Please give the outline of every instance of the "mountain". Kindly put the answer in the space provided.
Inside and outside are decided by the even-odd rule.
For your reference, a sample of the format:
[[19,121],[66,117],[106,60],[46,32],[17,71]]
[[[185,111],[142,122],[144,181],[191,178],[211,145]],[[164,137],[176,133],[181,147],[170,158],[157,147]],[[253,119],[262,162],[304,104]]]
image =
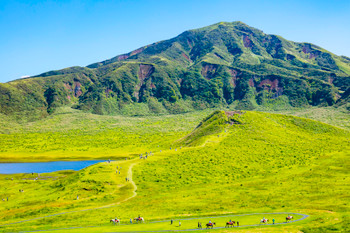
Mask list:
[[7,115],[29,115],[33,118],[43,117],[51,113],[59,106],[68,105],[81,110],[99,114],[121,114],[138,115],[156,113],[177,113],[212,107],[229,105],[237,109],[253,109],[261,106],[271,108],[282,107],[306,107],[310,105],[327,106],[336,104],[340,105],[348,103],[348,98],[342,94],[348,95],[350,84],[350,58],[333,54],[318,46],[308,43],[298,43],[287,40],[279,36],[266,34],[241,22],[222,22],[207,27],[187,31],[174,38],[142,47],[129,53],[117,56],[108,60],[92,64],[86,67],[73,67],[60,70],[47,72],[37,76],[0,84],[0,113]]

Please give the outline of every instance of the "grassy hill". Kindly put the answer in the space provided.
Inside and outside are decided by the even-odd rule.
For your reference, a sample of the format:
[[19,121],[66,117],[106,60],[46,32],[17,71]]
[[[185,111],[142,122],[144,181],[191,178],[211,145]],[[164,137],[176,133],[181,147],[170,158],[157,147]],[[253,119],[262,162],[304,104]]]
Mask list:
[[241,22],[222,22],[202,28],[187,31],[171,39],[154,43],[116,57],[84,67],[72,67],[61,70],[47,72],[31,78],[0,84],[0,113],[30,120],[40,119],[55,111],[59,106],[69,106],[84,111],[104,115],[126,115],[137,116],[157,114],[181,113],[213,107],[232,106],[238,109],[252,110],[261,107],[272,109],[298,107],[344,105],[348,103],[348,89],[350,85],[350,58],[336,55],[318,46],[308,43],[298,43],[287,40],[279,36],[266,34]]
[[[115,231],[119,228],[107,224],[110,218],[119,217],[126,223],[131,218],[141,214],[147,221],[180,218],[184,219],[194,216],[218,216],[231,214],[293,212],[311,215],[307,220],[293,224],[239,229],[243,232],[344,232],[348,231],[349,219],[348,172],[350,168],[349,157],[349,131],[311,120],[292,116],[257,112],[230,112],[216,111],[208,117],[201,116],[186,118],[194,120],[189,124],[182,116],[183,131],[166,139],[171,147],[152,150],[154,154],[145,160],[139,158],[95,165],[78,172],[60,172],[48,175],[56,178],[38,181],[23,180],[32,175],[2,175],[1,180],[1,198],[10,195],[10,201],[1,206],[2,224],[63,212],[68,213],[0,227],[0,231],[39,230],[83,226],[88,228],[70,229],[75,232]],[[179,121],[174,118],[167,118],[168,133],[178,127]],[[149,126],[143,120],[138,130],[147,131]],[[122,177],[115,173],[116,166],[122,166]],[[125,182],[124,176],[132,177],[134,184]],[[25,193],[18,194],[18,187],[25,187]],[[79,192],[82,198],[78,200],[73,200]],[[133,231],[142,229],[136,227],[127,229]],[[78,210],[97,208],[93,210],[80,211]],[[231,232],[226,230],[218,230],[218,232]],[[188,130],[191,123],[193,131]],[[144,151],[147,147],[140,146]],[[135,190],[137,195],[133,197]]]

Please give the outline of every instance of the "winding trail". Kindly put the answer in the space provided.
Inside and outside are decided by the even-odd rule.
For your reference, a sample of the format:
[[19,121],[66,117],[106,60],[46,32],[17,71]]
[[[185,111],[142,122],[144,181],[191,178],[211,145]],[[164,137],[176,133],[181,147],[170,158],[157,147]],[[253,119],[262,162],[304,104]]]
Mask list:
[[[136,193],[137,187],[135,183],[132,178],[132,170],[133,166],[139,163],[137,159],[133,159],[136,161],[132,163],[131,163],[128,170],[127,174],[127,178],[128,176],[130,180],[129,182],[132,184],[133,188],[132,195],[118,202],[98,207],[86,209],[82,209],[73,211],[64,212],[48,215],[30,219],[9,223],[4,224],[0,225],[0,227],[16,224],[32,221],[38,220],[51,217],[68,214],[80,212],[95,210],[101,209],[110,208],[125,202],[133,198],[138,194]],[[75,228],[70,228],[73,229]]]
[[[132,195],[118,202],[98,207],[71,211],[64,212],[43,216],[5,224],[0,225],[0,227],[28,222],[42,219],[56,216],[74,213],[96,210],[101,209],[110,208],[121,204],[137,196],[137,187],[135,183],[132,178],[132,168],[141,161],[137,158],[130,160],[131,162],[126,176],[130,179],[129,183],[133,186]],[[198,146],[186,148],[183,148],[182,151],[191,150],[195,148],[200,148],[204,147],[208,144],[213,143],[218,143],[227,137],[228,133],[226,129],[221,132],[217,134],[209,136],[204,143]],[[245,216],[250,215],[273,214],[291,214],[304,216],[302,218],[288,222],[290,223],[304,220],[305,218],[309,217],[309,215],[297,213],[278,212],[276,213],[256,213],[237,215],[230,215],[211,217],[209,218],[217,218],[229,216]],[[28,231],[20,231],[23,232],[39,232],[59,230],[67,230],[87,228],[93,228],[101,226],[84,226],[82,227],[79,226],[75,227],[71,227],[55,229],[44,230]],[[206,230],[205,228],[203,229],[192,229],[170,230],[146,231],[131,231],[140,233],[145,232],[175,232]],[[263,224],[265,225],[258,224],[253,225],[242,225],[239,227],[269,226],[274,224]],[[203,218],[190,218],[182,219],[180,220],[204,219]],[[170,220],[164,220],[162,221],[154,221],[148,223],[166,222]],[[159,153],[163,154],[171,150],[167,150]],[[275,223],[275,225],[282,224],[287,224],[287,222],[282,223]],[[220,229],[226,227],[215,227],[215,229]],[[131,233],[129,232],[117,232],[120,233]]]
[[[259,215],[280,214],[286,214],[297,215],[302,216],[302,218],[294,220],[288,222],[284,222],[272,224],[273,223],[265,224],[240,225],[239,227],[227,228],[229,229],[233,229],[247,227],[268,226],[277,225],[288,224],[296,222],[301,221],[310,216],[308,215],[299,213],[283,212],[278,212],[276,213],[252,213],[248,214],[232,215],[228,215],[209,217],[199,217],[193,218],[177,219],[175,220],[180,220],[182,221],[199,219],[208,218],[212,219],[226,217],[238,217],[242,216]],[[106,233],[131,233],[129,232],[137,233],[158,232],[175,232],[196,231],[204,231],[209,229],[203,228],[201,229],[195,228],[191,229],[186,229],[172,230],[140,231],[109,231]],[[70,230],[87,228],[91,228],[102,227],[100,226],[85,226],[83,227],[75,227],[61,228],[44,230],[26,231],[20,231],[23,232],[40,232],[51,231],[66,230]],[[154,221],[146,223],[144,224],[158,223],[165,222],[169,222],[169,220],[164,220],[160,221]],[[226,226],[222,226],[218,227],[214,227],[214,229],[224,229],[225,227]],[[128,225],[126,224],[119,224],[122,225]]]
[[[134,188],[132,192],[133,194],[129,197],[121,201],[98,207],[78,210],[64,212],[48,215],[20,221],[8,223],[0,225],[0,227],[9,225],[18,224],[26,222],[38,220],[51,217],[68,214],[87,211],[95,210],[114,207],[115,206],[127,201],[133,198],[137,195],[136,191],[137,187],[135,183],[132,178],[132,170],[133,166],[141,162],[138,158],[129,161],[135,161],[130,164],[127,174],[127,177],[129,177],[129,181],[132,185]],[[211,143],[217,143],[221,141],[228,135],[226,132],[227,128],[221,132],[217,134],[209,136],[203,144],[195,147],[194,148],[201,148],[206,146],[206,144]],[[183,151],[194,149],[190,147],[191,148],[183,148]],[[167,150],[159,153],[163,154],[170,151],[171,150]],[[217,135],[219,135],[220,139],[218,141],[217,139]],[[214,138],[217,140],[212,140]]]

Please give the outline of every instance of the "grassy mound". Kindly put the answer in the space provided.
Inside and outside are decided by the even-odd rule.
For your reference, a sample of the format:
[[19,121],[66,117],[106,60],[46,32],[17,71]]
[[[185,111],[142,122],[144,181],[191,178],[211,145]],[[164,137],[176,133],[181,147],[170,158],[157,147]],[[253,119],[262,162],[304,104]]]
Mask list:
[[194,146],[202,144],[207,138],[209,136],[210,136],[221,133],[227,126],[231,121],[224,111],[215,111],[215,112],[211,114],[203,120],[200,123],[192,132],[181,139],[178,142],[179,145]]

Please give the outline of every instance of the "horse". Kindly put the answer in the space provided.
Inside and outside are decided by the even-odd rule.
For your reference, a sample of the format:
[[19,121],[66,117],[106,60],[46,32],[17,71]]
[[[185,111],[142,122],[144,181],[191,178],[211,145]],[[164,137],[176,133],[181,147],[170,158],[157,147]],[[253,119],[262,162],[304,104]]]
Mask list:
[[287,216],[286,219],[287,222],[293,219],[293,216]]
[[207,223],[206,225],[206,229],[213,228],[214,225],[216,225],[215,221],[214,223]]
[[133,219],[135,220],[133,221],[140,222],[142,222],[140,223],[144,222],[144,218],[142,217],[138,217]]
[[111,219],[110,222],[113,222],[115,224],[119,224],[120,223],[120,219]]
[[231,222],[227,222],[225,228],[228,227],[234,227],[235,221],[229,221]]
[[262,223],[266,224],[268,221],[269,223],[269,219],[261,219],[260,224]]

